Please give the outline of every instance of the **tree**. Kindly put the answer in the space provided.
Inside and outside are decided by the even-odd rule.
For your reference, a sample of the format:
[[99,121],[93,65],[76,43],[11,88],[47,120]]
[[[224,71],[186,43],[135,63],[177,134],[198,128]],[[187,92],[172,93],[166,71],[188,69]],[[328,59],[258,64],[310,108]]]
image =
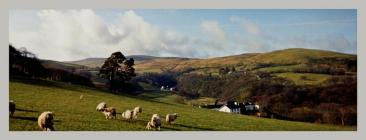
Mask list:
[[110,90],[114,90],[118,89],[119,86],[125,82],[130,80],[132,77],[136,76],[135,71],[136,70],[132,67],[134,64],[134,59],[132,58],[128,59],[120,52],[114,52],[116,53],[112,53],[110,57],[106,59],[100,70],[98,75],[101,77],[108,79],[110,83]]
[[236,72],[236,71],[235,67],[232,67],[231,72]]
[[41,60],[38,59],[35,54],[34,54],[30,52],[24,47],[17,49],[9,43],[9,59],[10,59],[9,63],[9,67],[10,75],[18,75],[25,76],[33,78],[43,78],[47,76],[47,69],[42,65]]

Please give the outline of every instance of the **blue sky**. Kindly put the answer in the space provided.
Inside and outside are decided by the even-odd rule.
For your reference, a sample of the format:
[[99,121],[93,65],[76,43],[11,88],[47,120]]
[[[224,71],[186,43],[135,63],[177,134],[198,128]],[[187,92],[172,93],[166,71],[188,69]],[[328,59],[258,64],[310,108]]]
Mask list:
[[357,54],[357,11],[349,9],[299,10],[290,10],[236,9],[230,9],[194,10],[190,9],[182,10],[103,10],[81,9],[79,10],[11,10],[9,16],[9,29],[10,43],[18,47],[24,47],[37,54],[39,58],[59,60],[73,60],[91,57],[108,57],[113,51],[121,51],[126,55],[134,55],[139,54],[146,55],[188,57],[207,58],[254,52],[266,52],[280,49],[293,48],[306,48],[327,50]]

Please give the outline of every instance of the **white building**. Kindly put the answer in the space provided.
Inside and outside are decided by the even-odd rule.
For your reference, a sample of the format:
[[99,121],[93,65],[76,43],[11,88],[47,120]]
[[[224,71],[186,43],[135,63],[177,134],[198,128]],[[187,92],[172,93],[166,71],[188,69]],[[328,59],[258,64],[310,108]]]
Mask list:
[[235,113],[240,113],[240,106],[237,104],[233,104],[235,105],[225,105],[221,106],[218,110],[222,112]]

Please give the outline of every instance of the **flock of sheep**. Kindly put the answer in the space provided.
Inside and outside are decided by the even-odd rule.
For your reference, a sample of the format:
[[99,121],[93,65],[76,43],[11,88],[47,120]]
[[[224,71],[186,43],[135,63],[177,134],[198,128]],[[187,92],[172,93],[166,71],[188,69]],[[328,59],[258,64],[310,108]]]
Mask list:
[[[54,115],[51,111],[46,111],[41,114],[38,118],[38,126],[44,131],[55,131],[54,126],[53,128]],[[107,104],[104,102],[102,102],[97,105],[96,110],[103,113],[105,115],[106,119],[117,119],[117,113],[115,108],[113,107],[107,107]],[[122,117],[124,120],[131,121],[138,118],[137,117],[141,112],[142,114],[142,108],[138,106],[131,111],[132,110],[126,110],[126,111],[122,113]],[[146,129],[150,130],[152,129],[156,130],[160,130],[160,128],[162,124],[161,119],[158,114],[153,114],[150,120],[147,124]],[[179,114],[175,113],[173,114],[167,114],[166,117],[166,121],[169,125],[170,124],[176,120]],[[9,102],[9,109],[10,117],[12,117],[16,109],[15,101],[11,100]]]
[[[107,107],[106,103],[105,102],[101,102],[101,103],[97,105],[96,110],[103,113],[105,115],[106,119],[115,119],[117,118],[116,114],[116,109],[113,107]],[[139,105],[132,110],[126,110],[126,111],[122,113],[122,117],[124,120],[131,121],[134,119],[137,119],[137,117],[141,112],[142,114],[142,109]],[[153,114],[149,122],[147,123],[146,128],[146,129],[151,130],[151,129],[160,130],[161,124],[162,124],[161,119],[158,114]],[[173,114],[167,114],[166,117],[166,121],[169,125],[170,124],[176,120],[178,116],[177,112]]]

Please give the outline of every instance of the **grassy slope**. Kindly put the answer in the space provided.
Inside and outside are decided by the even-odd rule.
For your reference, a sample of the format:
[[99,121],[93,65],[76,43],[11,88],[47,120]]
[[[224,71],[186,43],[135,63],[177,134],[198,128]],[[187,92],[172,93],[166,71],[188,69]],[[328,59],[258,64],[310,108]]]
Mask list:
[[345,54],[336,52],[321,50],[310,49],[296,48],[292,48],[290,49],[280,50],[267,53],[260,54],[250,58],[249,61],[252,63],[259,63],[257,62],[264,63],[268,63],[285,64],[294,63],[298,64],[299,63],[303,63],[307,62],[307,58],[317,58],[332,57],[336,57],[354,59],[357,57],[354,55]]
[[[221,57],[206,59],[166,59],[162,58],[158,59],[148,60],[137,62],[135,67],[137,72],[161,72],[161,68],[169,69],[178,71],[183,70],[190,67],[196,69],[195,72],[198,73],[207,72],[215,73],[218,69],[226,66],[231,67],[235,66],[238,70],[242,68],[248,69],[254,68],[256,64],[261,63],[271,63],[285,66],[268,67],[259,69],[262,71],[288,71],[294,68],[298,68],[303,67],[302,63],[303,64],[307,62],[309,58],[314,58],[335,57],[353,59],[357,59],[355,55],[344,54],[336,52],[321,50],[295,48],[291,49],[288,49],[269,52],[268,53],[233,55],[234,56]],[[287,65],[289,64],[294,64],[288,67]]]
[[[307,62],[308,57],[309,58],[340,57],[340,58],[357,59],[355,55],[345,54],[336,52],[321,50],[310,49],[294,48],[289,49],[280,50],[264,53],[257,53],[237,55],[230,56],[224,57],[220,57],[205,59],[174,58],[168,57],[167,58],[163,57],[143,58],[145,56],[136,56],[136,60],[140,60],[135,62],[135,67],[137,72],[161,72],[162,69],[178,70],[183,70],[189,67],[195,68],[199,70],[206,69],[210,69],[207,71],[215,70],[216,72],[218,67],[219,68],[227,66],[231,67],[233,66],[250,68],[259,63],[291,64],[299,64]],[[101,66],[103,62],[104,58],[97,58],[93,59],[88,59],[80,61],[68,62],[80,65],[84,65],[90,67]]]
[[75,61],[68,61],[64,63],[69,63],[74,64],[81,65],[89,67],[101,67],[106,59],[107,58],[89,58],[87,59]]
[[[15,100],[18,110],[14,113],[15,118],[10,118],[10,130],[40,130],[37,126],[37,118],[40,113],[47,110],[55,112],[55,128],[58,130],[66,130],[70,131],[81,130],[86,131],[101,130],[105,131],[120,130],[145,130],[145,125],[153,113],[157,113],[162,116],[167,113],[178,112],[180,117],[174,125],[163,124],[162,130],[354,130],[357,128],[351,127],[347,127],[295,122],[261,118],[242,115],[224,113],[206,109],[201,109],[175,103],[171,103],[163,102],[164,96],[159,97],[158,100],[151,98],[145,98],[116,95],[83,87],[64,84],[54,82],[34,81],[29,82],[16,80],[11,80],[10,85],[10,99]],[[132,122],[122,121],[118,113],[118,120],[106,120],[103,115],[95,110],[96,105],[104,100],[109,106],[116,107],[119,114],[123,110],[130,109],[138,105],[143,107],[143,113],[138,119]],[[83,99],[80,100],[80,95],[83,95]]]
[[176,67],[182,63],[189,61],[188,59],[180,58],[166,58],[168,59],[162,58],[159,58],[155,59],[139,61],[135,62],[135,66],[136,72],[162,72],[162,70],[172,70],[176,68]]
[[[269,72],[280,73],[285,72],[284,74],[280,74],[280,76],[290,79],[295,80],[296,83],[299,83],[296,77],[302,76],[302,74],[285,74],[296,68],[302,68],[307,66],[303,64],[307,62],[308,58],[314,58],[335,57],[351,59],[357,59],[357,55],[344,54],[336,52],[321,50],[308,49],[296,48],[291,49],[279,50],[266,53],[259,53],[236,55],[230,56],[205,59],[172,58],[156,57],[152,57],[144,58],[145,56],[136,56],[136,60],[141,60],[135,62],[135,68],[137,73],[150,72],[162,72],[162,70],[168,70],[179,71],[184,70],[188,68],[192,68],[196,69],[191,73],[205,74],[212,73],[213,75],[217,74],[219,68],[235,66],[237,70],[244,69],[250,69],[255,68],[256,64],[261,63],[272,63],[280,66],[266,67],[253,70],[256,71],[265,71]],[[79,62],[75,61],[75,63],[80,64],[84,64],[90,66],[95,66],[95,64],[101,65],[103,59],[87,59]],[[316,82],[306,82],[309,84],[320,82],[325,79],[321,79]],[[74,66],[80,66],[79,64]]]
[[47,68],[53,68],[65,70],[78,69],[86,68],[85,66],[76,64],[62,62],[50,60],[44,60],[43,62],[42,60],[42,65]]
[[289,72],[295,69],[302,68],[306,68],[307,66],[303,64],[295,64],[297,65],[292,65],[280,66],[266,67],[253,70],[256,71],[260,71],[274,73],[280,73],[284,71],[287,72]]
[[312,85],[319,84],[323,82],[329,78],[331,77],[331,75],[323,74],[305,73],[278,73],[277,76],[289,79],[295,82],[295,84],[300,85]]

